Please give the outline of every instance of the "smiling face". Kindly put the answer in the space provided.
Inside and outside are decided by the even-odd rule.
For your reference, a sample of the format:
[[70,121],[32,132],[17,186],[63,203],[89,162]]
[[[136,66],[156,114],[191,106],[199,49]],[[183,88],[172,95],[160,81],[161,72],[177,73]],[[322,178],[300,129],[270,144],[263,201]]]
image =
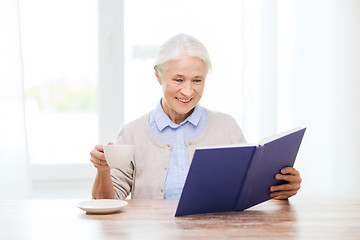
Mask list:
[[172,60],[166,63],[164,72],[161,74],[155,66],[155,74],[159,82],[163,89],[163,93],[164,97],[162,103],[162,107],[164,111],[174,123],[178,124],[184,121],[193,111],[196,105],[201,99],[205,84],[205,80],[207,72],[207,67],[203,60],[197,57],[192,57],[186,55],[177,60]]

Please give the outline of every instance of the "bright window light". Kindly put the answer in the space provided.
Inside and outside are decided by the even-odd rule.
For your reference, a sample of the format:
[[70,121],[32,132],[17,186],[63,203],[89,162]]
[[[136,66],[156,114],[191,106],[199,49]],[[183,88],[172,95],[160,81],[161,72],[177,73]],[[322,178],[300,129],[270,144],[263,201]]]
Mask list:
[[89,162],[89,152],[98,140],[97,93],[96,87],[97,63],[97,0],[34,0],[30,1],[20,0],[22,45],[26,104],[26,118],[30,158],[32,163],[74,163]]

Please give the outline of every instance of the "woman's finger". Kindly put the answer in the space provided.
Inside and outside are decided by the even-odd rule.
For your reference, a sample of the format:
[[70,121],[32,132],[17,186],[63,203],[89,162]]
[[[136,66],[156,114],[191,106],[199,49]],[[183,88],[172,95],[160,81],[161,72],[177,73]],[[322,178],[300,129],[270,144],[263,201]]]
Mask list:
[[296,191],[300,189],[300,184],[298,183],[295,183],[291,184],[287,184],[275,185],[270,187],[270,192],[283,191],[289,191],[296,190]]
[[101,160],[105,160],[105,157],[103,151],[99,151],[97,147],[95,147],[90,153],[91,157],[97,158],[97,159]]
[[281,169],[281,173],[284,174],[299,175],[300,175],[299,170],[298,172],[295,168],[291,167],[285,167]]
[[296,195],[297,191],[293,190],[295,191],[283,191],[271,193],[270,196],[271,197],[275,199],[280,199],[278,200],[286,199],[292,196]]
[[291,183],[301,183],[302,180],[300,176],[298,175],[282,174],[276,174],[275,177],[276,180],[284,180]]

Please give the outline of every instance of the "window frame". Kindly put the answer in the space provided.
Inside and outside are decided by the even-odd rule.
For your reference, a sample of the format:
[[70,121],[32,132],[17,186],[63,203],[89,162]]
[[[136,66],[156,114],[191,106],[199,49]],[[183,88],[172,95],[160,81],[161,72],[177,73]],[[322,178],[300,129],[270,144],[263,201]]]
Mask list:
[[[124,30],[124,0],[114,1],[98,1],[98,95],[98,100],[99,136],[98,143],[94,143],[94,147],[97,144],[105,144],[115,139],[118,131],[123,124],[124,114],[124,42],[123,38]],[[32,178],[33,186],[44,181],[80,181],[87,180],[92,181],[96,175],[96,170],[91,163],[89,153],[89,162],[83,163],[59,163],[53,164],[31,163]]]

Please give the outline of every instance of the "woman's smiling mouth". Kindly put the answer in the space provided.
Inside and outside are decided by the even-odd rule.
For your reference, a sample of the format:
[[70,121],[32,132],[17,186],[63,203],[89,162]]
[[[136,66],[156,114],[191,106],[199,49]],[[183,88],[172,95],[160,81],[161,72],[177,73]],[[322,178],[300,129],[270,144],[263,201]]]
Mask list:
[[186,99],[178,98],[176,96],[176,99],[183,103],[187,103],[191,101],[193,98]]

